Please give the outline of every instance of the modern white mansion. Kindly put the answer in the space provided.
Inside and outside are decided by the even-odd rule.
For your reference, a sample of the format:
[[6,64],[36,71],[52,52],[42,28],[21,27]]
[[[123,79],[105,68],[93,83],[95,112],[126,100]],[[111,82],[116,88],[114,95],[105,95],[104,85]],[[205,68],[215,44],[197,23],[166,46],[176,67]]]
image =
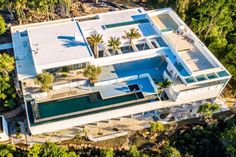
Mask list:
[[[231,75],[207,48],[178,16],[171,8],[147,11],[142,8],[135,8],[126,10],[118,11],[54,21],[11,27],[14,52],[16,62],[17,76],[23,92],[29,128],[32,134],[37,134],[44,133],[114,118],[142,113],[176,105],[191,104],[196,102],[213,101],[219,96],[225,86],[230,79]],[[35,84],[35,77],[42,72],[48,72],[54,75],[54,82],[49,92],[41,92],[39,86]],[[102,71],[94,85],[91,85],[87,79],[82,76],[83,68],[89,64],[101,67]],[[103,42],[98,45],[99,56],[96,59],[87,39],[91,34],[101,34],[103,38]],[[129,48],[129,40],[121,37],[125,35],[124,31],[128,31],[132,28],[138,29],[141,36],[139,39],[135,39]],[[108,45],[108,40],[112,37],[120,38],[121,44],[120,49],[114,52]],[[164,89],[164,93],[159,94],[160,88],[157,84],[165,79],[172,81],[172,85]]]

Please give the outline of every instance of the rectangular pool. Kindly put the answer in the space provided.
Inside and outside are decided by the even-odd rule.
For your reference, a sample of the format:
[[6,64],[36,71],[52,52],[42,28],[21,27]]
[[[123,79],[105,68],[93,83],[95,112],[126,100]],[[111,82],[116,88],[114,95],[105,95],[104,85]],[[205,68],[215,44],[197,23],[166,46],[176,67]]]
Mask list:
[[120,103],[127,102],[138,99],[135,93],[112,98],[110,98],[102,100],[100,94],[98,93],[91,93],[93,94],[86,95],[79,97],[75,97],[63,99],[56,100],[45,102],[43,102],[38,104],[38,110],[40,118],[47,118],[65,114],[92,109],[100,107],[107,106]]

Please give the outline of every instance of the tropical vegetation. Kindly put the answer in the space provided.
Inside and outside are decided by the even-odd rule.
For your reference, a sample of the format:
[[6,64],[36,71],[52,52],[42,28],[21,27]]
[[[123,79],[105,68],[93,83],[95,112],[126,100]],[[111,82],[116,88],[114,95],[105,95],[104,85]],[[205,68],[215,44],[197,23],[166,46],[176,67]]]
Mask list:
[[164,79],[162,82],[158,82],[157,84],[159,87],[158,91],[160,96],[161,99],[163,97],[164,89],[169,87],[174,83],[168,79]]
[[0,91],[0,107],[1,109],[6,108],[12,108],[15,106],[17,97],[16,92],[14,86],[14,81],[13,83],[14,76],[13,74],[15,62],[14,63],[14,58],[7,54],[7,53],[4,53],[0,54],[0,86],[1,84]]
[[203,116],[211,118],[213,113],[214,112],[220,110],[220,106],[217,104],[205,103],[198,108],[198,113],[202,114]]
[[10,11],[12,15],[15,13],[18,23],[25,23],[33,20],[32,18],[38,19],[41,16],[45,16],[47,20],[51,20],[56,18],[54,13],[57,12],[60,16],[64,17],[68,17],[71,9],[72,0],[10,0],[4,1],[6,0],[1,0],[0,3],[0,8],[6,10]]
[[101,73],[101,67],[97,67],[94,65],[90,65],[86,66],[83,72],[83,75],[91,81],[91,83],[95,83],[99,74]]
[[103,157],[113,157],[114,156],[114,152],[113,149],[109,148],[107,149],[105,149],[101,150],[100,156]]
[[44,72],[36,76],[35,83],[39,85],[40,85],[41,90],[45,92],[49,91],[50,88],[52,84],[54,79],[53,75],[47,72]]
[[159,87],[163,89],[164,88],[168,88],[171,84],[172,86],[173,82],[167,79],[165,79],[161,82],[158,82],[157,85],[161,86]]
[[112,50],[114,54],[118,49],[119,51],[121,43],[120,41],[120,38],[112,37],[108,40],[108,48],[109,46]]
[[164,131],[165,129],[164,125],[160,122],[151,122],[150,125],[150,130],[151,132],[155,132],[160,133]]
[[95,58],[98,58],[99,57],[98,50],[98,45],[101,43],[103,43],[103,38],[102,40],[103,35],[99,34],[93,34],[87,38],[88,41],[91,46],[92,46]]
[[128,39],[129,41],[129,52],[131,48],[131,47],[133,44],[133,40],[135,39],[139,39],[141,36],[141,34],[140,34],[138,29],[136,28],[132,28],[128,31],[124,31],[125,35],[121,38]]
[[0,35],[3,35],[6,31],[6,24],[2,16],[0,14]]

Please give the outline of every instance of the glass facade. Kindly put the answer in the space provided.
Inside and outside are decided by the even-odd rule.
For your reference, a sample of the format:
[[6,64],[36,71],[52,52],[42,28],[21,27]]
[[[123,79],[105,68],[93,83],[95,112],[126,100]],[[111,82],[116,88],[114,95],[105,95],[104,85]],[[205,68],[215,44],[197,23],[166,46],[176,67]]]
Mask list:
[[44,70],[46,72],[53,73],[62,72],[66,72],[70,71],[77,70],[84,68],[86,68],[84,67],[88,64],[86,62],[84,63],[76,64],[65,66],[53,68]]

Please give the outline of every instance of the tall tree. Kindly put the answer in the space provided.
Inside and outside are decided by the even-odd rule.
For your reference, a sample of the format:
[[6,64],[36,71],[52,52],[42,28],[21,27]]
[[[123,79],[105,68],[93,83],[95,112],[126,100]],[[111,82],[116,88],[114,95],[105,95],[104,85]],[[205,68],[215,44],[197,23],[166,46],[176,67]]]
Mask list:
[[134,38],[135,39],[139,39],[141,36],[141,35],[138,30],[139,29],[133,28],[132,28],[128,31],[129,32],[125,31],[124,30],[125,34],[123,37],[124,39],[128,39],[129,41],[129,49],[130,49],[133,43]]
[[87,38],[87,39],[91,46],[93,46],[93,50],[95,58],[98,58],[99,57],[98,50],[98,45],[101,43],[103,43],[103,41],[102,37],[104,37],[100,34],[92,34],[92,35]]
[[121,38],[111,37],[108,41],[108,46],[112,48],[113,53],[115,53],[115,51],[119,50],[121,44],[120,39]]
[[174,83],[168,80],[169,79],[164,79],[164,81],[162,82],[157,83],[158,86],[160,87],[159,92],[161,99],[163,95],[163,93],[165,88],[167,88],[173,84]]
[[12,57],[5,53],[1,54],[0,55],[0,91],[0,107],[13,107],[15,106],[14,99],[16,98],[15,89],[14,91],[13,81],[11,77],[10,78],[11,73],[14,69],[14,61],[13,57]]
[[236,126],[234,126],[232,127],[228,129],[228,128],[223,131],[220,136],[220,139],[223,144],[226,151],[226,154],[231,157],[235,157],[236,155]]
[[101,150],[100,155],[102,157],[114,157],[114,153],[113,149],[109,148]]
[[0,35],[3,35],[6,31],[6,24],[2,16],[0,14]]
[[14,5],[16,12],[17,17],[20,24],[21,24],[23,19],[25,19],[25,14],[24,9],[26,9],[26,6],[27,0],[15,0],[14,3]]

